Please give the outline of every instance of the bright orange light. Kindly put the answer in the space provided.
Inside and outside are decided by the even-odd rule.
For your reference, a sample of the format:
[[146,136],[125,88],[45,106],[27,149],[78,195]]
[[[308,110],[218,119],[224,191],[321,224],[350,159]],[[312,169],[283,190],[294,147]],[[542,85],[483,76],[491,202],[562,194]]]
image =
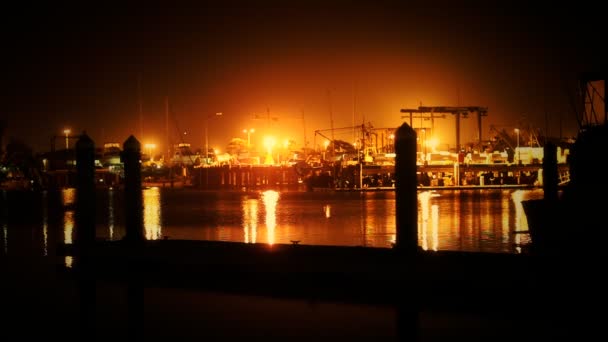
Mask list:
[[149,158],[150,156],[150,161],[153,161],[152,150],[156,148],[156,144],[152,143],[146,143],[144,146],[144,147],[148,152]]
[[265,206],[266,218],[265,222],[267,231],[267,243],[272,246],[275,242],[276,215],[276,211],[277,203],[279,199],[279,193],[273,190],[269,190],[262,193],[262,200]]
[[427,141],[427,145],[434,151],[439,145],[439,139],[435,137],[428,139]]
[[274,147],[276,143],[276,139],[274,137],[270,136],[265,136],[264,139],[264,145],[269,153],[273,152],[272,151],[273,146]]
[[272,154],[272,150],[276,143],[276,139],[274,137],[270,136],[265,136],[264,139],[264,145],[267,149],[267,153],[264,164],[268,165],[272,165],[274,164],[274,160]]

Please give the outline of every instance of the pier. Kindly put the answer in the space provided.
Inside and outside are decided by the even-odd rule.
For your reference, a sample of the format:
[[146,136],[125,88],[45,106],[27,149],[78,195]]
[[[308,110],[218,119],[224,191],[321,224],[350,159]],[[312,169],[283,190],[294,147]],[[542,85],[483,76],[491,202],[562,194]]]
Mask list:
[[[308,174],[300,175],[294,166],[279,166],[249,165],[247,166],[232,166],[188,168],[174,177],[156,177],[142,180],[145,186],[170,187],[188,187],[217,190],[266,189],[304,189],[308,184],[310,189],[363,189],[394,188],[395,165],[379,165],[349,166],[339,169],[327,166],[309,170]],[[485,188],[510,187],[542,187],[542,164],[454,164],[450,165],[417,165],[417,181],[420,188],[452,189]],[[47,172],[47,186],[52,188],[75,187],[76,169],[72,170],[55,170]],[[124,181],[120,175],[105,168],[97,168],[95,172],[95,183],[97,187],[118,187],[123,185]],[[566,183],[569,179],[569,168],[567,164],[558,164],[558,174],[560,183]]]

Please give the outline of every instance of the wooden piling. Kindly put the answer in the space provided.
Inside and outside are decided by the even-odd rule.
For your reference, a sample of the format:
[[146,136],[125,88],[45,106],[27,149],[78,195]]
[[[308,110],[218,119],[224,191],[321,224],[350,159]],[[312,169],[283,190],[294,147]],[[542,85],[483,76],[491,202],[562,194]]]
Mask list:
[[129,340],[139,340],[143,334],[143,315],[144,297],[142,281],[138,261],[141,255],[144,240],[143,223],[143,197],[141,181],[141,166],[140,162],[141,152],[141,146],[138,140],[132,135],[123,143],[123,151],[121,155],[121,159],[124,164],[125,180],[125,218],[126,230],[125,241],[130,252],[126,261],[128,269],[127,293],[128,327]]
[[123,151],[121,155],[121,160],[124,165],[124,173],[125,177],[124,181],[125,199],[125,220],[126,230],[125,239],[130,243],[135,243],[143,241],[144,237],[143,226],[143,206],[140,156],[141,158],[141,146],[138,140],[132,135],[123,143]]
[[418,208],[417,191],[416,140],[416,132],[405,123],[397,129],[395,136],[395,149],[396,153],[395,166],[396,194],[396,241],[395,248],[403,267],[411,271],[404,272],[398,280],[397,307],[397,328],[399,340],[410,340],[414,341],[418,339],[419,313],[419,305],[417,286],[417,266],[416,259],[418,248],[418,239],[417,232],[418,228],[417,217]]
[[415,254],[418,248],[417,223],[417,200],[416,133],[410,126],[405,123],[397,129],[395,136],[395,149],[396,153],[395,164],[396,198],[396,248],[401,252],[408,254]]
[[76,251],[74,263],[74,267],[77,272],[80,304],[80,332],[82,340],[93,340],[95,336],[96,287],[93,268],[92,251],[95,241],[95,167],[94,163],[95,155],[94,141],[83,132],[75,145],[76,153],[76,168],[77,172],[76,191],[76,226],[74,242]]
[[543,161],[543,181],[544,199],[547,201],[553,202],[557,201],[558,197],[558,178],[557,155],[557,148],[555,144],[549,142],[545,144],[543,154],[544,152]]

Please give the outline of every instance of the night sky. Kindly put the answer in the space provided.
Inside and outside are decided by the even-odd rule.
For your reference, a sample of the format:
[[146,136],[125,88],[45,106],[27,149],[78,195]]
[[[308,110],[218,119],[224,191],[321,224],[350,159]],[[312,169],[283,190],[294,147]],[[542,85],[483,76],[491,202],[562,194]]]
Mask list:
[[[123,142],[132,133],[143,143],[153,142],[160,146],[166,141],[165,98],[170,100],[170,133],[173,143],[182,140],[200,148],[204,143],[204,119],[220,111],[224,115],[209,119],[209,145],[223,149],[232,137],[246,138],[244,128],[256,128],[252,141],[255,145],[267,129],[279,139],[293,139],[300,147],[305,135],[311,147],[314,131],[370,123],[375,127],[398,127],[403,121],[399,109],[426,106],[488,106],[490,115],[484,121],[484,139],[489,138],[488,125],[511,128],[529,126],[549,131],[549,135],[558,136],[561,126],[564,135],[575,135],[578,129],[569,96],[580,71],[600,71],[607,56],[600,52],[602,12],[590,6],[542,8],[508,2],[506,7],[447,6],[435,1],[422,6],[389,1],[290,1],[272,2],[250,1],[219,1],[191,8],[117,5],[96,8],[89,4],[65,7],[54,4],[11,7],[3,11],[2,98],[0,117],[7,125],[5,137],[18,137],[38,151],[50,150],[50,138],[68,128],[75,132],[86,131],[99,146],[104,142]],[[462,141],[474,139],[475,120],[464,119]],[[452,117],[442,121],[447,130],[453,126]],[[141,102],[143,117],[138,113]]]

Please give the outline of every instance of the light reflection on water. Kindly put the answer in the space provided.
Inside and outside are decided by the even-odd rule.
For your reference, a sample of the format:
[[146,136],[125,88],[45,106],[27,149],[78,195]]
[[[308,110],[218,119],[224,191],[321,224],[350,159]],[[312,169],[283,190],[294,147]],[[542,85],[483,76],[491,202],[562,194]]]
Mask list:
[[144,213],[143,217],[144,221],[144,226],[145,238],[148,240],[156,240],[161,238],[162,231],[161,226],[161,212],[160,189],[157,187],[153,187],[145,190],[143,193],[143,199]]
[[114,192],[113,188],[109,188],[108,205],[108,229],[109,239],[112,240],[114,239],[114,229],[115,215],[114,202],[114,198],[113,194]]
[[[303,244],[383,247],[390,248],[395,241],[396,227],[395,192],[347,192],[343,193],[291,192],[207,192],[195,190],[148,188],[143,193],[145,235],[147,239],[157,239],[167,236],[172,239],[215,240],[251,243],[288,244],[296,240]],[[518,253],[517,245],[528,242],[527,235],[514,233],[527,230],[527,223],[521,201],[542,197],[542,190],[452,190],[446,191],[425,191],[419,193],[418,220],[419,245],[426,250],[455,250]],[[40,256],[52,252],[56,242],[73,243],[75,227],[75,189],[64,189],[58,199],[62,205],[60,214],[50,207],[42,209],[39,224],[31,227],[38,235]],[[117,240],[124,236],[124,196],[119,190],[107,190],[99,195],[96,217],[98,238]],[[14,233],[24,229],[11,222],[2,222],[1,230],[4,254],[9,252],[8,245],[17,239]],[[49,218],[58,216],[59,222]]]
[[257,227],[258,223],[257,219],[258,215],[258,200],[254,199],[245,199],[242,204],[243,212],[243,220],[244,242],[247,243],[256,243],[257,239]]
[[3,247],[4,254],[8,255],[8,225],[7,223],[3,223],[2,226],[3,238],[2,236],[3,243],[4,249]]
[[[73,243],[74,237],[74,226],[75,226],[73,205],[75,204],[76,197],[76,193],[75,189],[69,188],[71,189],[62,189],[62,202],[63,206],[67,208],[64,213],[63,218],[63,237],[64,235],[63,241],[65,244],[69,244]],[[73,264],[73,256],[65,256],[64,260],[66,267],[71,268]]]
[[269,190],[262,193],[262,198],[265,208],[265,221],[267,233],[267,243],[271,245],[275,244],[275,231],[277,223],[276,215],[277,207],[277,203],[279,199],[279,193],[275,191]]

